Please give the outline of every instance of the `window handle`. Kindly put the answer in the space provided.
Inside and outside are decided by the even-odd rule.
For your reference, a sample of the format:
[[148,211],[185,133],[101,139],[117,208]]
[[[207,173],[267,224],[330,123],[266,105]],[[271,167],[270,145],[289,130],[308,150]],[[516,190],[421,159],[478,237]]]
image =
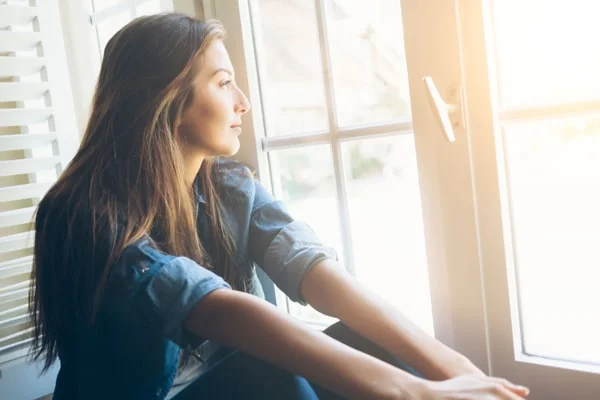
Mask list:
[[463,126],[463,119],[461,103],[462,99],[461,87],[452,87],[449,95],[450,103],[446,103],[440,94],[431,76],[425,76],[423,79],[430,104],[432,107],[437,120],[441,127],[448,141],[452,143],[456,141],[454,130]]

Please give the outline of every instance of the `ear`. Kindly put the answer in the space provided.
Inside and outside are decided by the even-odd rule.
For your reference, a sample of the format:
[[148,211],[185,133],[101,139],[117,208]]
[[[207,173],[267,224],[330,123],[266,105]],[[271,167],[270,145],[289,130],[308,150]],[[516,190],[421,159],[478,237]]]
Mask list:
[[173,132],[176,138],[179,137],[185,136],[189,130],[190,122],[190,117],[189,106],[188,109],[183,111],[179,117],[175,120]]
[[189,130],[188,125],[182,120],[175,124],[173,131],[174,140],[178,141],[185,141]]

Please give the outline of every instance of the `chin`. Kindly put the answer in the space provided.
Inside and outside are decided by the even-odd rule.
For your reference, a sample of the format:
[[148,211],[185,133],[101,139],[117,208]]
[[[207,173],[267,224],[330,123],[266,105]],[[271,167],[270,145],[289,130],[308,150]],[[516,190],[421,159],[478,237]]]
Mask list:
[[240,143],[238,139],[236,137],[235,141],[229,144],[222,147],[215,155],[220,156],[232,156],[238,153],[238,152],[240,148]]

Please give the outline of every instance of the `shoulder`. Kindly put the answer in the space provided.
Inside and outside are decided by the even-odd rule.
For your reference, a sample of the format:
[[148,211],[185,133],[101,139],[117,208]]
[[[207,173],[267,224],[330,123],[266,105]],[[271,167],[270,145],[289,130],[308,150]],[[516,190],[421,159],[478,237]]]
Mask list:
[[239,161],[227,158],[217,158],[214,162],[212,173],[212,178],[222,200],[226,202],[233,202],[248,201],[254,198],[256,187],[255,177],[250,168]]
[[234,159],[229,158],[219,157],[214,160],[213,169],[213,177],[216,181],[231,185],[238,183],[241,183],[254,180],[254,175],[248,166]]
[[125,247],[112,267],[109,281],[112,285],[129,287],[135,283],[139,283],[140,278],[148,271],[153,271],[160,268],[175,259],[176,257],[164,253],[158,250],[151,238],[147,236]]

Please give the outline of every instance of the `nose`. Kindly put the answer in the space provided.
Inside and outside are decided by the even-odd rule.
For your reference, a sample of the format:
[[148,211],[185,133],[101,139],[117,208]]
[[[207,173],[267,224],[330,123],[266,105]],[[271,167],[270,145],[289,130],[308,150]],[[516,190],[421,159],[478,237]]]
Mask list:
[[238,113],[242,115],[246,113],[250,110],[251,106],[249,101],[245,94],[238,87],[239,99],[239,100],[236,106],[236,113]]

